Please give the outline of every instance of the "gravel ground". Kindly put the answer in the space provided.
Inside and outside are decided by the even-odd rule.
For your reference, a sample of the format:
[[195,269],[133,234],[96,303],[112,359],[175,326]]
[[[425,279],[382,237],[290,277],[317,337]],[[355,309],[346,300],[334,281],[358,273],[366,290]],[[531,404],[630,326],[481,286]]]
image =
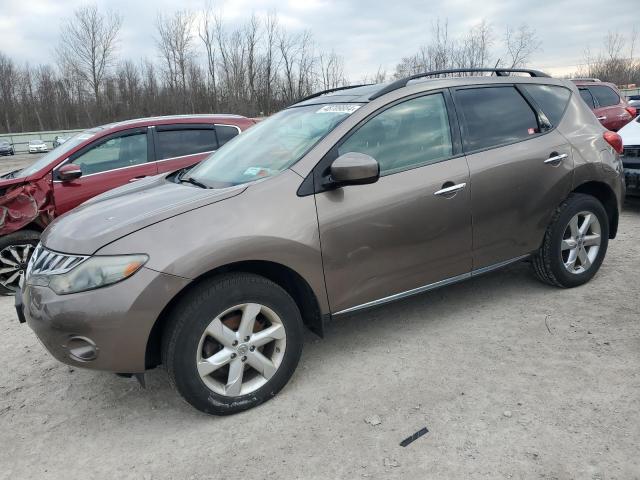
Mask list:
[[[11,298],[0,298],[0,357],[4,359],[0,379],[0,477],[10,479],[37,478],[189,478],[198,479],[475,478],[640,479],[640,336],[638,287],[640,283],[640,202],[633,202],[622,215],[619,236],[612,244],[601,271],[591,283],[576,289],[560,290],[537,283],[523,264],[347,318],[330,325],[324,341],[308,333],[301,363],[291,382],[275,399],[253,410],[230,417],[208,417],[188,407],[169,386],[162,368],[148,373],[146,391],[135,382],[109,374],[70,368],[51,359],[27,326],[17,323]],[[403,449],[398,442],[426,426],[430,432]]]

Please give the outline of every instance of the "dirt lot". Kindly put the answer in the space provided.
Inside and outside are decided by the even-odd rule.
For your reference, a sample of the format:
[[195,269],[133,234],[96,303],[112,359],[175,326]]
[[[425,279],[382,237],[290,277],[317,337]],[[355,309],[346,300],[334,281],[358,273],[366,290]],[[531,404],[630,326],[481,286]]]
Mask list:
[[44,154],[34,154],[22,153],[11,156],[0,156],[0,173],[10,172],[11,171],[28,166],[42,156]]
[[[622,215],[619,237],[612,244],[600,273],[588,286],[562,291],[536,282],[524,264],[341,320],[331,325],[324,341],[308,334],[301,364],[289,385],[273,400],[256,409],[232,417],[210,418],[190,408],[171,390],[162,369],[147,373],[147,390],[141,389],[135,381],[61,365],[48,355],[28,327],[17,322],[11,298],[0,298],[0,357],[4,359],[0,379],[0,477],[10,479],[35,478],[191,478],[196,479],[477,478],[640,479],[640,296],[640,202],[633,202]],[[430,432],[404,449],[398,442],[426,425]]]

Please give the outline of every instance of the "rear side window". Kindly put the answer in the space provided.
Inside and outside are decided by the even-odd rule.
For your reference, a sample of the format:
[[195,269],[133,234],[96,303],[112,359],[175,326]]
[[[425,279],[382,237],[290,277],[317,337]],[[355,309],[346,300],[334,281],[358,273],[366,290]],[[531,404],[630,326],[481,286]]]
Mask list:
[[606,107],[616,105],[620,102],[620,98],[614,90],[607,86],[589,86],[589,89],[594,97],[595,97],[600,107]]
[[539,132],[537,116],[521,94],[513,87],[488,87],[457,90],[455,94],[457,110],[462,119],[463,135],[463,142],[466,152],[470,151],[494,147],[526,139]]
[[381,174],[389,174],[443,160],[452,155],[452,143],[446,105],[442,94],[434,94],[405,101],[389,108],[369,120],[337,148],[339,155],[351,152],[357,152],[370,155],[379,162]]
[[216,125],[216,130],[220,147],[236,136],[237,136],[239,132],[237,128],[232,126]]
[[589,90],[585,88],[583,89],[579,89],[580,94],[582,98],[589,107],[589,108],[594,109],[595,107],[595,103],[592,95],[589,91]]
[[547,117],[551,124],[555,126],[559,124],[570,98],[571,94],[570,90],[559,86],[543,85],[523,85],[524,90],[532,97],[534,101]]
[[184,129],[171,129],[163,130],[159,128],[157,130],[158,147],[157,158],[160,160],[212,151],[217,149],[217,142],[215,132],[213,128],[204,128],[198,129],[194,128]]

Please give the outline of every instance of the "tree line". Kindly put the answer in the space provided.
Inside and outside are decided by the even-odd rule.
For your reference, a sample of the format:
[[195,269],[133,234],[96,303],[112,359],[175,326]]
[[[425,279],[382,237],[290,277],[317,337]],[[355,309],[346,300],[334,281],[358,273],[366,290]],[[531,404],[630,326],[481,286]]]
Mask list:
[[[243,24],[228,25],[219,11],[209,7],[200,12],[182,11],[156,16],[154,39],[158,56],[135,61],[119,58],[118,51],[122,17],[116,12],[99,10],[96,5],[85,5],[77,9],[62,23],[53,65],[19,65],[0,50],[0,133],[81,128],[135,117],[193,113],[235,113],[250,116],[268,115],[315,91],[333,88],[349,84],[344,71],[344,58],[333,51],[328,52],[319,50],[311,31],[290,31],[281,24],[275,11],[265,16],[250,15]],[[450,35],[447,21],[436,20],[432,26],[429,42],[419,48],[415,54],[401,59],[391,74],[381,69],[352,83],[377,83],[423,71],[452,68],[523,67],[542,46],[535,31],[525,23],[516,28],[507,27],[500,36],[489,22],[481,21],[460,37]],[[638,62],[633,62],[634,36],[629,40],[618,34],[609,34],[603,51],[589,57],[590,70],[586,73],[619,83],[629,83],[640,80]]]
[[622,86],[633,85],[640,88],[640,59],[636,58],[638,43],[640,32],[636,27],[630,33],[624,34],[618,31],[609,32],[604,39],[603,46],[595,52],[588,48],[584,51],[584,63],[579,69],[574,76],[581,77],[596,78]]
[[333,51],[319,53],[311,32],[291,32],[281,25],[275,12],[261,18],[252,14],[243,25],[227,26],[221,14],[209,8],[197,15],[193,12],[183,11],[157,16],[155,41],[158,54],[157,59],[118,60],[117,53],[122,17],[114,12],[101,12],[94,4],[78,8],[63,24],[55,57],[56,65],[20,66],[0,50],[0,132],[11,132],[81,128],[136,117],[173,114],[225,112],[253,116],[270,114],[319,89],[329,89],[347,84],[343,59]]

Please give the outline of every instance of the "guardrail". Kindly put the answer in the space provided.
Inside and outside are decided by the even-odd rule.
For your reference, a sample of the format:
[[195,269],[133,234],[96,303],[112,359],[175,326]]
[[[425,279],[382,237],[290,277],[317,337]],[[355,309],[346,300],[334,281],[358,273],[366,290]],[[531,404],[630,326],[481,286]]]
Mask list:
[[82,129],[77,129],[73,130],[44,131],[40,132],[30,132],[7,134],[0,134],[0,141],[3,140],[7,141],[14,146],[15,153],[24,153],[28,152],[28,144],[30,140],[41,140],[46,143],[49,148],[53,149],[53,142],[56,136],[68,138],[84,130]]

